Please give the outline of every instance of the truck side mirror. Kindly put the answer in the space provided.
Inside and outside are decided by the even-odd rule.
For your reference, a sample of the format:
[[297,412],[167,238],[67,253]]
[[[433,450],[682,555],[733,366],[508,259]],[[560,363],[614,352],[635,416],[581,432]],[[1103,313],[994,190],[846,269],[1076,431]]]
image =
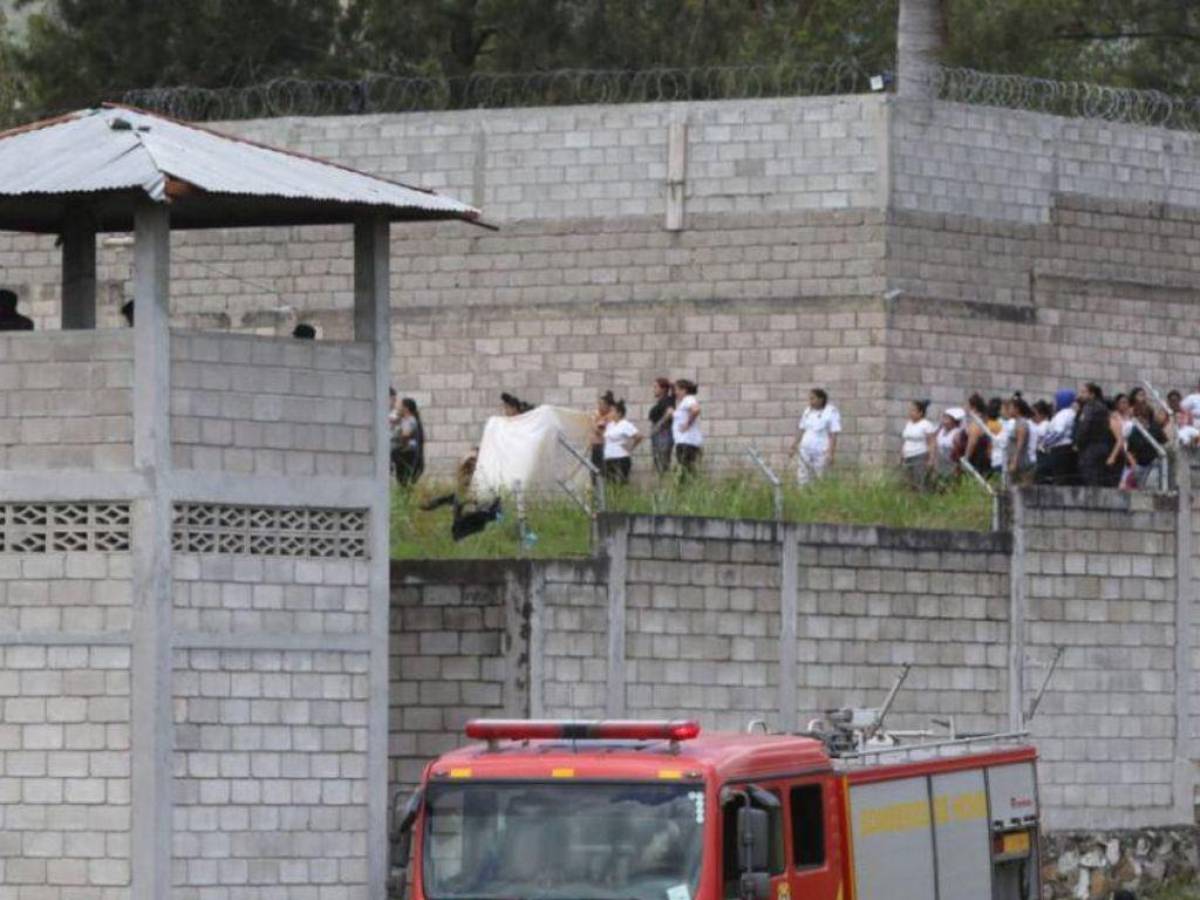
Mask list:
[[413,829],[421,807],[423,798],[423,790],[418,787],[402,807],[400,801],[402,796],[398,791],[393,798],[391,844],[391,860],[392,868],[402,871],[407,868],[412,847]]
[[765,810],[744,806],[738,809],[737,819],[738,837],[741,854],[741,865],[743,877],[767,872],[769,865],[770,838],[769,833],[769,815]]

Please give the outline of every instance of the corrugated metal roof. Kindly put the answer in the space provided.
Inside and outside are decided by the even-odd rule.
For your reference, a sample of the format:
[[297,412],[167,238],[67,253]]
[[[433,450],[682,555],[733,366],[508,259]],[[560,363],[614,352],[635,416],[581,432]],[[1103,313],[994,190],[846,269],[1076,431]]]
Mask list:
[[[279,209],[300,211],[305,201],[320,205],[329,219],[328,204],[383,208],[415,218],[479,219],[479,211],[454,199],[288,151],[275,149],[129,108],[112,106],[75,113],[0,135],[0,199],[41,197],[135,191],[161,202],[184,192],[191,207],[197,206],[205,193],[226,198],[222,210],[237,210],[239,220],[246,218],[254,198],[262,198],[274,211],[272,220],[280,218]],[[231,206],[229,197],[242,201]]]

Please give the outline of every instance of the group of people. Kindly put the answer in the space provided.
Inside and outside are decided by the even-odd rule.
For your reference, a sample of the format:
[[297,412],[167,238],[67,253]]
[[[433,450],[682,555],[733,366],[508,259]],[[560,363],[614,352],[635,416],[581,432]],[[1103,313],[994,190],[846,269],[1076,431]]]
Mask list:
[[1088,381],[1079,390],[1061,389],[1053,399],[1028,403],[1021,394],[986,400],[978,393],[970,395],[965,406],[944,409],[939,425],[928,419],[928,400],[912,401],[902,435],[901,463],[909,483],[916,489],[927,489],[961,473],[964,461],[981,476],[997,475],[1010,484],[1084,485],[1138,489],[1146,487],[1162,465],[1165,448],[1174,441],[1183,446],[1200,446],[1200,386],[1186,397],[1173,389],[1164,403],[1140,386],[1107,398],[1100,385]]
[[[694,472],[702,456],[704,440],[700,422],[701,410],[696,383],[686,379],[672,380],[660,376],[653,383],[654,402],[649,413],[648,432],[655,470],[660,474],[666,474],[676,464],[682,474],[689,475]],[[627,416],[628,411],[625,399],[617,399],[610,389],[599,396],[592,418],[590,441],[592,465],[607,479],[617,483],[628,483],[632,468],[632,454],[646,437]]]

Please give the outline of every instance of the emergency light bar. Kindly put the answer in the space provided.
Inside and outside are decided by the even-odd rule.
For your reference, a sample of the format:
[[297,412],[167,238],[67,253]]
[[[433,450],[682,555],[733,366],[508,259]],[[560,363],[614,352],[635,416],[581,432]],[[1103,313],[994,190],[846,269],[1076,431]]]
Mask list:
[[565,740],[666,740],[674,742],[695,739],[700,733],[700,724],[693,720],[659,720],[641,721],[633,720],[583,721],[561,720],[514,720],[478,719],[467,722],[466,735],[471,739],[492,742],[505,739],[512,740],[560,739]]

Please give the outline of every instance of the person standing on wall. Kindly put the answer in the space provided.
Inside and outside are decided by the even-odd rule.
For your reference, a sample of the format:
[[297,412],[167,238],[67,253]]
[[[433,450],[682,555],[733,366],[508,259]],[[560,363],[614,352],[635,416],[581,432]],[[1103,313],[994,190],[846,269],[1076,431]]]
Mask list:
[[591,417],[590,444],[590,460],[598,472],[605,473],[605,430],[612,418],[613,408],[616,402],[612,391],[608,390],[598,397],[596,408]]
[[666,474],[670,469],[673,446],[672,425],[674,409],[674,397],[670,380],[664,377],[655,378],[654,389],[655,402],[649,412],[652,457],[658,475]]
[[1037,440],[1030,420],[1033,415],[1033,410],[1023,398],[1019,392],[1004,402],[1003,416],[1009,433],[1004,464],[1009,484],[1019,486],[1031,484],[1037,462]]
[[685,477],[693,474],[702,454],[703,438],[699,422],[701,408],[697,398],[698,384],[683,378],[675,382],[675,402],[672,417],[672,435],[676,458]]
[[962,456],[979,475],[986,477],[990,471],[992,459],[991,454],[992,435],[986,425],[987,405],[982,396],[976,392],[968,398],[965,423],[966,445]]
[[420,477],[424,470],[424,447],[425,437],[417,403],[411,398],[404,398],[399,404],[399,415],[392,431],[392,459],[398,484],[404,488],[412,486]]
[[934,436],[934,442],[936,454],[934,458],[934,469],[939,487],[944,487],[947,482],[958,474],[959,462],[965,447],[965,437],[962,424],[966,414],[962,408],[952,407],[944,411],[940,424]]
[[606,426],[604,450],[605,477],[615,483],[628,484],[631,468],[631,453],[642,442],[642,437],[635,425],[626,418],[626,405],[623,399],[613,404],[610,420]]
[[939,429],[926,417],[930,400],[914,400],[909,404],[908,419],[902,431],[903,440],[901,462],[907,484],[914,490],[923,491],[928,488],[937,452],[936,437]]
[[1089,382],[1084,385],[1079,394],[1081,404],[1075,436],[1075,444],[1078,452],[1080,476],[1084,485],[1096,487],[1114,487],[1118,485],[1125,458],[1122,428],[1119,417],[1114,414],[1104,399],[1102,390],[1097,384]]
[[1044,432],[1041,441],[1041,454],[1036,475],[1036,483],[1054,485],[1078,484],[1078,463],[1074,440],[1077,422],[1076,393],[1070,389],[1061,389],[1055,393],[1055,411]]
[[798,457],[797,480],[799,484],[804,484],[815,478],[819,478],[834,461],[838,436],[842,430],[841,416],[836,407],[829,403],[827,392],[821,388],[815,388],[810,391],[808,407],[799,421],[798,433],[791,446],[789,457]]

